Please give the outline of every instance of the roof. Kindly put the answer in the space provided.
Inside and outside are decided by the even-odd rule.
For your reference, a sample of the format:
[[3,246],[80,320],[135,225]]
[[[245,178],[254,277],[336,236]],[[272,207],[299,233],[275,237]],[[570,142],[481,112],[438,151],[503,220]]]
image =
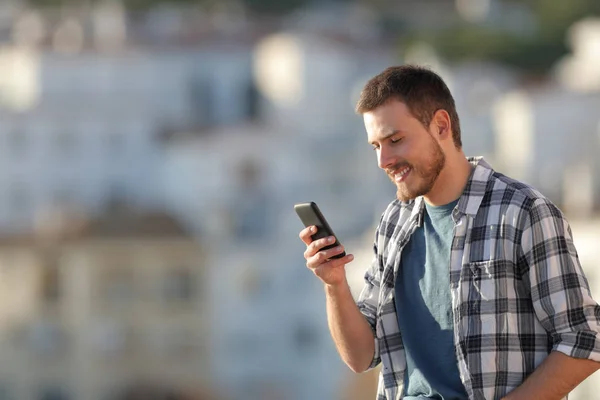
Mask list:
[[58,219],[41,227],[38,231],[25,234],[12,234],[0,235],[0,246],[6,246],[33,245],[57,242],[70,242],[103,239],[153,240],[158,239],[192,239],[192,235],[179,220],[168,214],[160,211],[146,212],[125,212],[119,211],[96,218],[85,218],[72,216],[65,218]]
[[130,214],[120,215],[119,213],[112,215],[87,221],[82,224],[73,232],[76,237],[83,238],[164,238],[190,237],[191,236],[179,221],[167,214],[162,212],[152,212],[141,214]]

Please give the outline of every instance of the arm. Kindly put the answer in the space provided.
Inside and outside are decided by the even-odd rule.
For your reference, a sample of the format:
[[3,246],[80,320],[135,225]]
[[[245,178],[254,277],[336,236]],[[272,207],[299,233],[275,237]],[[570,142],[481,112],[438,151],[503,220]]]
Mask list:
[[345,283],[337,286],[330,286],[326,285],[326,296],[328,323],[331,334],[342,360],[355,372],[363,372],[368,369],[371,364],[375,354],[374,335],[369,324],[357,306],[353,298],[348,284]]
[[374,257],[371,265],[365,275],[365,284],[356,303],[344,276],[344,284],[336,286],[326,285],[326,291],[328,322],[330,331],[339,353],[346,364],[355,372],[362,372],[375,367],[380,363],[379,351],[376,338],[376,324],[380,282],[378,278],[379,274],[380,257],[378,252],[377,239],[379,232],[379,227],[376,232],[376,238],[373,247]]
[[550,336],[553,344],[551,354],[542,362],[525,382],[506,397],[507,400],[518,399],[560,399],[600,367],[600,307],[592,298],[588,283],[578,259],[569,225],[560,211],[552,204],[539,198],[529,212],[524,225],[521,243],[526,270],[523,275],[523,280],[529,283],[534,310],[538,320]]
[[[325,238],[312,241],[311,234],[316,232],[316,227],[309,227],[300,232],[300,237],[307,246],[304,256],[307,261],[307,267],[325,284],[326,302],[329,329],[342,360],[355,372],[363,372],[371,366],[376,366],[379,362],[374,332],[375,328],[375,311],[377,307],[378,286],[373,285],[369,279],[361,294],[361,301],[358,306],[353,299],[345,274],[345,264],[353,260],[353,255],[349,254],[341,258],[336,259],[331,257],[344,251],[343,246],[327,250],[321,250],[326,246],[334,242],[334,237]],[[366,274],[370,276],[370,271]]]
[[536,369],[525,381],[523,384],[503,398],[502,400],[558,400],[562,399],[579,384],[589,376],[600,368],[600,363],[592,360],[572,358],[558,351],[553,351]]

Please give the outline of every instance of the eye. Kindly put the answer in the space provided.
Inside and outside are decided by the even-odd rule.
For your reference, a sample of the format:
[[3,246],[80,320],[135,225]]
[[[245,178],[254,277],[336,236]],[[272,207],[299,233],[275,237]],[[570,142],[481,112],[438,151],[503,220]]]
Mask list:
[[394,144],[400,142],[402,139],[402,137],[398,137],[400,138],[391,138],[390,141],[393,145]]
[[372,150],[376,151],[379,150],[379,146],[377,145],[372,145]]

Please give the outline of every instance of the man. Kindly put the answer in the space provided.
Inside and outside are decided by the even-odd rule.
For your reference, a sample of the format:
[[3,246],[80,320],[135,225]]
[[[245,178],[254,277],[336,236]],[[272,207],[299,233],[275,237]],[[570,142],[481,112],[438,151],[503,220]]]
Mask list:
[[321,251],[333,238],[310,241],[316,227],[303,229],[299,235],[307,246],[304,254],[307,266],[324,282],[329,328],[342,359],[356,373],[382,364],[377,399],[510,400],[559,400],[600,367],[600,307],[592,298],[575,250],[569,225],[560,210],[535,189],[496,172],[481,158],[466,158],[462,150],[459,120],[452,95],[442,79],[430,70],[414,66],[390,67],[365,84],[356,111],[363,116],[369,140],[377,155],[378,163],[397,187],[397,199],[390,203],[382,216],[376,232],[373,263],[365,275],[365,285],[356,305],[346,280],[344,266],[354,258],[351,254],[339,259],[329,258],[344,251],[344,247]]

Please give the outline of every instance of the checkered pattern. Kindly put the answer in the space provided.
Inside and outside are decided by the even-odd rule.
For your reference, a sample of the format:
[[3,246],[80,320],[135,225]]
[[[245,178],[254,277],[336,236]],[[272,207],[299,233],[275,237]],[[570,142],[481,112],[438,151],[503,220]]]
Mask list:
[[[573,243],[570,228],[561,211],[540,193],[528,186],[496,172],[481,158],[469,158],[474,167],[464,192],[452,214],[455,225],[449,267],[456,353],[461,379],[471,400],[498,400],[516,387],[553,351],[559,351],[570,356],[600,361],[600,307],[592,298]],[[397,400],[402,398],[406,363],[403,342],[399,331],[394,300],[394,283],[402,251],[416,227],[422,225],[424,201],[421,197],[409,202],[393,201],[383,214],[376,233],[373,263],[365,275],[365,285],[358,300],[358,306],[370,324],[375,335],[375,355],[370,368],[382,363],[377,400]]]

